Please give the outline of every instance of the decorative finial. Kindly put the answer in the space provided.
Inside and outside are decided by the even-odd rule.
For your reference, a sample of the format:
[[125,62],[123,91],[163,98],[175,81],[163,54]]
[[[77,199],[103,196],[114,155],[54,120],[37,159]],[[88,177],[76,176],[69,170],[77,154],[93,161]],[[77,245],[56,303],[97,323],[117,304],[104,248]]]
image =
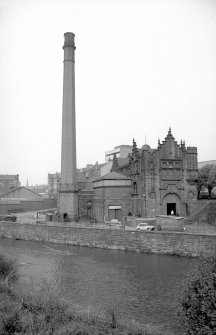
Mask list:
[[134,138],[133,139],[133,147],[137,148],[136,147],[136,142]]
[[111,170],[111,173],[113,171],[117,171],[119,166],[118,164],[118,160],[116,154],[117,153],[114,153],[113,158],[113,162]]

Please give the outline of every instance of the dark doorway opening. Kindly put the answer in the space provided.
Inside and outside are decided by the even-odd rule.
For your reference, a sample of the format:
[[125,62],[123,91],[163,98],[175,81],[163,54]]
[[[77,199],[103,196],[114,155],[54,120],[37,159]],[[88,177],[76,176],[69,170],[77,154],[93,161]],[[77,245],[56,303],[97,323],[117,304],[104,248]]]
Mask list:
[[109,209],[108,214],[108,216],[109,220],[116,219],[118,219],[118,221],[121,221],[121,209]]
[[167,203],[167,215],[176,215],[176,203]]

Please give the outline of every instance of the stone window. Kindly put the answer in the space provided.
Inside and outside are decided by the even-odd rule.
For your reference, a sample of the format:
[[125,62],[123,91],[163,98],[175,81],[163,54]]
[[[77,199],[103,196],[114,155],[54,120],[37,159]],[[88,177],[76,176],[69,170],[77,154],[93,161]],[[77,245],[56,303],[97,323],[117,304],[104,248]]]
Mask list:
[[136,194],[137,194],[137,183],[135,181],[133,184],[133,193]]

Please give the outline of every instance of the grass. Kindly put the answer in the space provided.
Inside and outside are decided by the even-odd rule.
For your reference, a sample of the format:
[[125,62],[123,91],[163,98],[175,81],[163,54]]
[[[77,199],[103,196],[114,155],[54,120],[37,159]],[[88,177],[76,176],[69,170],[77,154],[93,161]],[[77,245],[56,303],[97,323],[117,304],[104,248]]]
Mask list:
[[18,278],[17,268],[16,263],[12,260],[2,255],[0,255],[0,280],[3,282],[10,284],[17,282]]
[[38,288],[33,285],[30,287],[23,287],[19,281],[16,264],[12,261],[0,255],[0,335],[51,335],[129,335],[166,335],[163,333],[157,332],[151,327],[146,326],[141,328],[131,323],[121,324],[118,320],[116,310],[110,310],[106,317],[91,315],[89,313],[81,314],[75,311],[59,298],[58,294],[55,294],[55,288],[49,283],[44,284]]

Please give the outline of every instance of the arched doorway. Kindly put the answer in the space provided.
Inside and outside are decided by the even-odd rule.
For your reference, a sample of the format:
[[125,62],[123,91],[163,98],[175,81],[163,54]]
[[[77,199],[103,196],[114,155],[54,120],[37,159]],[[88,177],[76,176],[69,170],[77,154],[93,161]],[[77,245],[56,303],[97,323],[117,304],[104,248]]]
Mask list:
[[163,199],[163,215],[179,215],[180,213],[180,199],[177,195],[173,193],[168,193]]

